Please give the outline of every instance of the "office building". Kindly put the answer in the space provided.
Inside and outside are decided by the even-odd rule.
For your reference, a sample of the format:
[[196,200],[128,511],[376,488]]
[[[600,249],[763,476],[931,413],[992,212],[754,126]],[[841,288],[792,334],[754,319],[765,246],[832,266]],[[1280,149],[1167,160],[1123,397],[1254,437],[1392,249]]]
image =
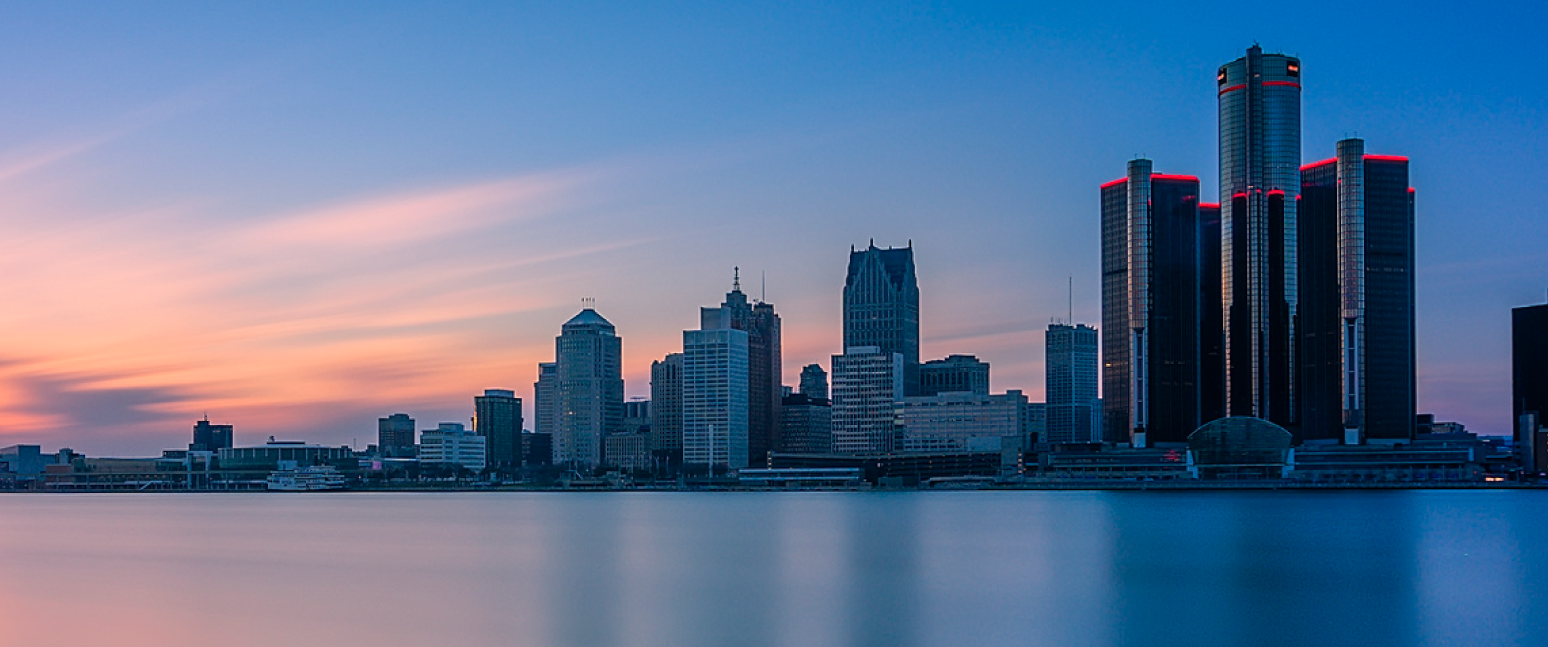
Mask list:
[[799,393],[814,399],[827,400],[829,396],[828,378],[827,374],[819,364],[810,364],[802,368],[800,376]]
[[767,454],[779,445],[779,409],[782,393],[781,322],[772,305],[762,301],[750,302],[740,287],[739,268],[734,271],[733,286],[720,307],[701,308],[701,330],[733,329],[747,332],[748,358],[747,394],[748,412],[748,453],[756,463],[763,464]]
[[[1098,371],[1097,360],[1098,338],[1096,329],[1082,324],[1050,324],[1045,333],[1045,381],[1047,421],[1047,443],[1083,443],[1102,442],[1102,431],[1097,425],[1099,417],[1097,394]],[[1109,437],[1110,442],[1128,442],[1126,430],[1119,428]]]
[[682,444],[684,470],[697,473],[747,468],[749,459],[748,434],[748,332],[725,328],[683,332]]
[[[1298,304],[1297,258],[1297,204],[1291,197],[1300,191],[1301,133],[1300,121],[1301,67],[1299,59],[1279,54],[1264,54],[1256,44],[1242,57],[1220,67],[1217,73],[1222,237],[1222,304],[1227,408],[1230,415],[1262,418],[1288,428],[1296,424],[1293,341]],[[1123,423],[1108,421],[1109,430]]]
[[635,397],[625,402],[623,410],[623,421],[621,431],[625,433],[649,433],[651,429],[651,401],[645,398]]
[[203,420],[197,421],[193,431],[193,441],[188,447],[188,451],[205,451],[214,452],[224,448],[229,448],[233,446],[233,425],[212,425],[206,416]]
[[679,353],[670,353],[661,360],[652,361],[651,370],[651,400],[653,404],[650,409],[653,451],[672,465],[681,465],[683,434],[683,355]]
[[892,452],[895,446],[897,405],[904,397],[905,360],[900,352],[885,352],[876,346],[849,347],[844,354],[832,356],[832,452],[855,454]]
[[910,241],[910,247],[881,249],[872,244],[866,249],[857,251],[851,248],[843,299],[843,348],[874,347],[882,354],[899,353],[903,359],[903,384],[906,395],[916,395],[919,387],[919,293]]
[[1202,296],[1205,291],[1219,292],[1219,286],[1206,286],[1201,277],[1201,228],[1198,204],[1199,182],[1195,176],[1153,174],[1151,160],[1136,159],[1129,162],[1127,176],[1101,187],[1102,221],[1103,317],[1102,343],[1105,437],[1112,442],[1129,442],[1140,448],[1152,443],[1182,443],[1201,424],[1200,359]]
[[832,451],[832,405],[827,399],[809,396],[804,393],[796,393],[783,397],[781,409],[781,446],[778,451],[786,453],[828,453]]
[[396,413],[378,420],[378,450],[383,457],[390,458],[411,458],[417,455],[415,440],[416,425],[413,418],[403,413]]
[[1411,442],[1416,412],[1414,245],[1414,194],[1408,183],[1407,158],[1365,154],[1362,139],[1338,141],[1336,157],[1302,167],[1298,226],[1300,307],[1297,327],[1300,380],[1298,390],[1301,412],[1295,431],[1301,440],[1338,441],[1347,444]]
[[522,452],[520,435],[523,429],[522,401],[511,390],[497,389],[487,389],[483,396],[475,396],[474,432],[485,438],[487,467],[492,470],[518,470],[522,464]]
[[652,465],[652,453],[649,433],[626,432],[613,434],[605,437],[604,465],[610,469],[615,469],[626,473],[649,470]]
[[528,468],[542,466],[551,466],[553,462],[553,454],[552,435],[548,433],[524,432],[521,436],[521,442],[523,462],[523,467]]
[[972,355],[951,355],[943,359],[931,360],[920,366],[919,373],[919,396],[929,396],[950,392],[963,392],[981,395],[988,395],[990,391],[989,364]]
[[591,308],[586,308],[563,325],[561,335],[556,339],[555,398],[556,403],[553,438],[556,463],[582,473],[593,470],[602,465],[603,437],[619,430],[622,424],[623,395],[624,387],[621,375],[621,341],[612,324]]
[[1222,273],[1221,208],[1219,203],[1200,203],[1198,209],[1200,228],[1199,248],[1200,252],[1199,281],[1201,285],[1199,323],[1199,369],[1200,415],[1201,424],[1226,417],[1226,368],[1224,350],[1224,321],[1222,291]]
[[486,438],[466,429],[462,423],[440,423],[436,430],[426,430],[421,433],[419,461],[423,464],[461,467],[476,472],[482,472],[488,463]]
[[534,385],[534,402],[535,418],[533,424],[533,432],[551,434],[557,429],[558,385],[558,367],[556,363],[538,363],[538,378]]
[[1516,307],[1512,311],[1512,392],[1513,420],[1517,422],[1516,443],[1523,458],[1523,468],[1533,473],[1548,471],[1548,432],[1543,429],[1548,421],[1548,304]]
[[[1048,442],[1047,411],[1047,403],[1039,402],[1030,402],[1025,405],[1028,437],[1030,443]],[[1100,405],[1095,409],[1100,413]],[[1100,423],[1095,428],[1101,429]]]
[[928,396],[905,397],[898,411],[900,425],[897,449],[903,452],[999,452],[1002,445],[1002,438],[1028,439],[1031,432],[1027,398],[1021,391],[1013,390],[1003,394],[992,395],[961,391],[950,391]]

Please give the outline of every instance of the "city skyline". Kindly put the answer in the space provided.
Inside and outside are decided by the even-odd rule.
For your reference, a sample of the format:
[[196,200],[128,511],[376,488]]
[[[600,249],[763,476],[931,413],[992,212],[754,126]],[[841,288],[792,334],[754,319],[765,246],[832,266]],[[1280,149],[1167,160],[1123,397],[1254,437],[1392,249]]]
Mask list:
[[[1094,187],[1141,153],[1163,171],[1198,174],[1205,202],[1216,202],[1215,69],[1258,38],[1266,50],[1296,54],[1311,77],[1302,100],[1302,164],[1330,157],[1345,134],[1414,158],[1412,184],[1424,194],[1417,218],[1418,409],[1492,435],[1510,432],[1509,308],[1541,301],[1547,284],[1530,170],[1544,154],[1542,73],[1525,62],[1530,20],[1492,5],[1443,21],[1412,10],[1391,23],[1378,9],[1355,8],[1349,23],[1389,25],[1359,33],[1302,15],[1244,34],[1240,18],[1188,13],[1188,45],[1155,7],[1115,13],[1094,33],[1088,14],[1066,9],[1037,15],[983,5],[816,16],[789,9],[763,17],[716,10],[689,24],[680,9],[587,17],[584,10],[475,10],[481,20],[400,4],[386,9],[227,12],[112,9],[82,18],[39,6],[20,12],[2,52],[31,64],[0,74],[18,94],[0,131],[0,238],[11,242],[0,367],[0,443],[29,442],[99,453],[146,453],[186,444],[186,422],[204,414],[235,427],[238,445],[271,435],[335,444],[373,438],[372,421],[400,410],[428,423],[467,420],[470,396],[498,387],[531,402],[537,362],[552,360],[552,334],[590,295],[622,335],[626,396],[649,395],[649,363],[671,351],[739,265],[753,298],[780,304],[785,385],[798,384],[799,368],[838,353],[844,247],[914,245],[920,286],[920,361],[970,353],[993,365],[995,384],[1043,401],[1043,327],[1066,313],[1066,280],[1074,278],[1074,320],[1100,322],[1099,213]],[[1455,50],[1412,50],[1412,41],[1488,27],[1499,35]],[[567,29],[588,35],[569,46],[553,38]],[[1163,88],[1162,98],[1134,98],[1137,88]]]

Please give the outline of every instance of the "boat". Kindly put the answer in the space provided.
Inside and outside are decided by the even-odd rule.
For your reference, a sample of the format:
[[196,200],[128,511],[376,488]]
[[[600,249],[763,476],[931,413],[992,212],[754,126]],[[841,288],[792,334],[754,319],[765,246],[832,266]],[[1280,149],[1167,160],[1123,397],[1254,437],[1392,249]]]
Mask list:
[[267,477],[267,489],[271,491],[317,491],[342,490],[345,486],[345,477],[333,466],[313,466],[304,468],[275,470]]

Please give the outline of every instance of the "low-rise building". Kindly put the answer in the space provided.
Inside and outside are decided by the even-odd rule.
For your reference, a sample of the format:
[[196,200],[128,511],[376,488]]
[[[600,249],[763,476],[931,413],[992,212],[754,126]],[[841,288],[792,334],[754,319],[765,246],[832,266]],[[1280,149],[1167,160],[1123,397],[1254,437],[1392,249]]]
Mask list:
[[419,459],[422,464],[459,466],[475,472],[481,471],[486,467],[487,449],[487,439],[467,429],[460,423],[440,423],[436,430],[426,430],[421,433]]

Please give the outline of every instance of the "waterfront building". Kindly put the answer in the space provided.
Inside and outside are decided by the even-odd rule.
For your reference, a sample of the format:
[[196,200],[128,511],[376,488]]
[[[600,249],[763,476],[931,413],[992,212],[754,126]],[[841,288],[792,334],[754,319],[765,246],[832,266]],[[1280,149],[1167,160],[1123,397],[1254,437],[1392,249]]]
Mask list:
[[671,465],[680,465],[682,460],[683,438],[683,353],[670,353],[663,358],[652,362],[650,387],[652,405],[650,409],[653,450]]
[[[1039,402],[1028,402],[1025,406],[1025,413],[1028,432],[1028,443],[1048,442],[1047,411],[1047,403]],[[1100,413],[1100,404],[1094,410]],[[1095,428],[1100,429],[1100,423]]]
[[188,446],[188,451],[198,451],[213,452],[223,448],[229,448],[233,446],[233,425],[221,425],[211,424],[206,416],[203,420],[197,421],[193,431],[193,442]]
[[548,433],[524,432],[521,436],[521,442],[523,462],[523,467],[547,466],[553,464],[553,454],[552,435]]
[[515,397],[514,391],[501,389],[487,389],[483,396],[475,396],[475,408],[474,429],[477,435],[485,438],[487,454],[487,467],[491,469],[520,469],[522,462],[522,452],[520,436],[523,428],[522,399]]
[[416,428],[414,419],[405,413],[396,413],[378,420],[378,450],[384,458],[410,458],[416,456],[417,452],[415,437]]
[[748,466],[748,332],[741,330],[725,328],[683,332],[682,444],[684,470],[709,473]]
[[1226,417],[1226,375],[1223,302],[1222,293],[1222,240],[1221,207],[1219,203],[1200,203],[1197,208],[1200,227],[1199,250],[1199,281],[1201,288],[1199,306],[1199,369],[1200,419],[1202,423]]
[[1513,420],[1519,420],[1524,413],[1537,413],[1540,421],[1548,421],[1548,304],[1512,308],[1512,392]]
[[300,441],[277,441],[271,436],[263,446],[221,448],[217,452],[218,462],[222,470],[253,470],[257,471],[281,469],[281,464],[303,467],[330,465],[343,470],[357,470],[359,462],[350,446],[329,446],[310,444]]
[[830,401],[825,398],[811,397],[804,393],[796,393],[783,397],[781,409],[781,452],[792,453],[827,453],[832,451],[832,409]]
[[1301,62],[1296,58],[1279,54],[1264,54],[1256,44],[1240,58],[1221,66],[1217,72],[1222,240],[1222,300],[1227,413],[1232,416],[1253,416],[1292,428],[1298,416],[1293,381],[1296,375],[1293,347],[1298,304],[1297,255],[1297,204],[1290,198],[1300,190],[1301,134]]
[[538,378],[534,385],[534,404],[535,416],[533,426],[533,432],[553,434],[556,430],[558,419],[557,410],[559,398],[558,387],[558,367],[556,362],[538,363]]
[[[1045,334],[1045,380],[1047,419],[1047,443],[1089,443],[1102,441],[1102,430],[1098,427],[1100,403],[1097,398],[1098,365],[1097,358],[1098,337],[1096,329],[1082,324],[1050,324]],[[1110,442],[1127,442],[1126,436],[1115,439]]]
[[1028,416],[1028,399],[1020,390],[1012,390],[1002,394],[992,395],[963,391],[950,391],[928,396],[905,397],[898,410],[900,426],[897,450],[904,452],[999,452],[1004,438],[1014,438],[1024,442],[1031,432]]
[[884,351],[876,346],[848,347],[844,354],[832,356],[832,452],[855,454],[893,451],[896,437],[896,407],[904,396],[905,359],[901,353]]
[[1102,185],[1103,359],[1104,435],[1110,442],[1128,442],[1138,448],[1153,443],[1182,443],[1201,423],[1201,321],[1203,292],[1220,290],[1201,281],[1201,235],[1198,204],[1199,182],[1195,176],[1153,174],[1150,159],[1130,160],[1126,177]]
[[782,375],[781,322],[772,305],[763,301],[751,302],[741,290],[738,267],[734,272],[733,286],[721,306],[701,308],[701,330],[734,329],[746,332],[748,349],[747,384],[748,453],[751,460],[761,464],[768,453],[779,446],[779,412]]
[[624,385],[621,375],[621,342],[613,325],[592,308],[585,308],[563,325],[561,334],[556,340],[554,447],[556,463],[581,472],[588,472],[602,465],[603,437],[621,429]]
[[990,391],[990,365],[971,355],[951,355],[945,358],[929,361],[920,366],[919,373],[920,386],[918,396],[929,396],[950,392],[964,392],[987,396]]
[[909,247],[880,249],[873,243],[863,250],[851,249],[843,299],[843,348],[876,347],[883,354],[899,353],[903,359],[903,386],[905,395],[916,395],[919,387],[919,292],[910,240]]
[[815,363],[804,366],[800,374],[799,393],[814,399],[828,400],[829,396],[828,376],[821,366]]
[[622,433],[649,433],[651,429],[651,400],[640,397],[635,397],[624,403]]
[[1408,185],[1408,158],[1365,154],[1362,139],[1338,141],[1336,157],[1302,167],[1298,218],[1300,304],[1297,328],[1300,414],[1296,431],[1300,440],[1339,441],[1348,444],[1409,442],[1414,436],[1416,407],[1414,245],[1414,191]]
[[19,444],[0,448],[0,480],[12,483],[25,480],[35,480],[43,474],[46,462],[38,445]]
[[426,430],[421,433],[419,459],[422,464],[452,466],[456,466],[476,472],[483,471],[488,463],[486,438],[467,429],[460,423],[440,423],[436,430]]
[[628,472],[649,470],[652,465],[652,455],[650,435],[648,433],[627,432],[608,435],[605,440],[604,463],[607,468]]

